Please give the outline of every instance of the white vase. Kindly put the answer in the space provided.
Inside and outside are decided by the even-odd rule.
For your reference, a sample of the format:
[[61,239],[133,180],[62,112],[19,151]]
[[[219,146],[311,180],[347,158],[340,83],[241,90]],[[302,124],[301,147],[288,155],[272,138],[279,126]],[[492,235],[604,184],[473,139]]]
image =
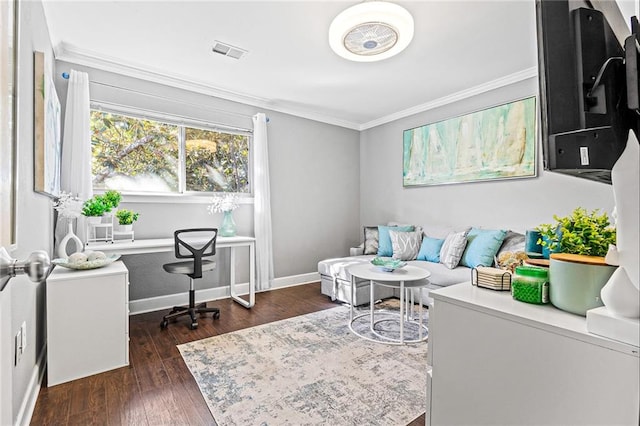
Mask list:
[[[74,234],[73,229],[73,219],[67,219],[68,227],[68,232],[59,244],[57,253],[60,258],[67,258],[69,254],[83,251],[83,244],[81,240]],[[73,242],[75,247],[74,250],[67,251],[67,246],[69,242]]]
[[131,232],[132,230],[133,224],[129,224],[125,225],[120,224],[119,227],[119,231],[124,232]]

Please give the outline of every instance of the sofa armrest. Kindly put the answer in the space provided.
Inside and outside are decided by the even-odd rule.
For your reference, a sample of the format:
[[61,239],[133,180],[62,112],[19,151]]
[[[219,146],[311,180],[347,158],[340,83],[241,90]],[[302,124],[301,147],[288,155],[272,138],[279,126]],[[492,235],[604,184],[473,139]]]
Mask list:
[[356,256],[363,255],[364,253],[364,244],[359,245],[361,246],[355,247],[351,247],[350,250],[350,256]]

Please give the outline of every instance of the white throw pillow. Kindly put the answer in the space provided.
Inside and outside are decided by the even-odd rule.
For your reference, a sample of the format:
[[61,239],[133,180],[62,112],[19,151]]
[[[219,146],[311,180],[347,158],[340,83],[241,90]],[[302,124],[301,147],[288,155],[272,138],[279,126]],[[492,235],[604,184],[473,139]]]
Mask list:
[[393,250],[393,258],[401,260],[416,260],[421,244],[422,238],[422,231],[404,232],[390,230],[389,233],[391,239]]
[[468,229],[461,232],[450,233],[446,238],[441,249],[440,256],[440,262],[449,269],[453,269],[457,267],[464,252],[467,242],[467,234],[470,230]]

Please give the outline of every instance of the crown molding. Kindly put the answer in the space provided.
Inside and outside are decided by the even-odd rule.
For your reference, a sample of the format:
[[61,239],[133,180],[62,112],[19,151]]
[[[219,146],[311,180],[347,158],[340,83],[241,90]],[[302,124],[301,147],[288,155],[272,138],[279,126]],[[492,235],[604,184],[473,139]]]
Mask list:
[[397,112],[363,124],[359,128],[360,131],[366,130],[375,127],[413,115],[420,113],[475,96],[484,93],[537,76],[537,67],[532,67],[527,69],[511,74],[468,89],[463,90],[441,98]]
[[107,56],[85,49],[81,49],[63,42],[54,47],[54,59],[94,68],[157,83],[248,105],[288,114],[303,118],[326,123],[359,131],[361,124],[340,119],[321,113],[294,108],[283,103],[279,103],[266,99],[242,93],[221,89],[200,81],[195,81],[191,78],[175,74],[167,74],[166,71],[156,70],[142,65],[125,62],[117,58]]
[[354,130],[362,131],[433,109],[537,76],[537,67],[532,67],[444,97],[397,112],[365,123],[358,123],[341,119],[325,114],[293,107],[284,103],[275,102],[268,99],[214,87],[209,84],[176,74],[168,74],[164,71],[151,69],[142,65],[124,62],[117,58],[110,57],[85,49],[80,49],[66,43],[60,43],[54,47],[55,59],[77,64],[157,83],[248,105],[266,109]]

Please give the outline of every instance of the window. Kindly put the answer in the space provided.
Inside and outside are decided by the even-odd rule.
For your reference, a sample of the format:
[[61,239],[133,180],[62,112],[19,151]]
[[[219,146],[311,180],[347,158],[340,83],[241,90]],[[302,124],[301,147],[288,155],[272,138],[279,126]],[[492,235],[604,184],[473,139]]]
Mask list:
[[226,192],[249,193],[249,142],[250,136],[246,133],[221,130],[205,124],[200,127],[166,122],[98,110],[91,110],[92,176],[94,190],[115,189],[124,192],[173,193],[198,192]]

